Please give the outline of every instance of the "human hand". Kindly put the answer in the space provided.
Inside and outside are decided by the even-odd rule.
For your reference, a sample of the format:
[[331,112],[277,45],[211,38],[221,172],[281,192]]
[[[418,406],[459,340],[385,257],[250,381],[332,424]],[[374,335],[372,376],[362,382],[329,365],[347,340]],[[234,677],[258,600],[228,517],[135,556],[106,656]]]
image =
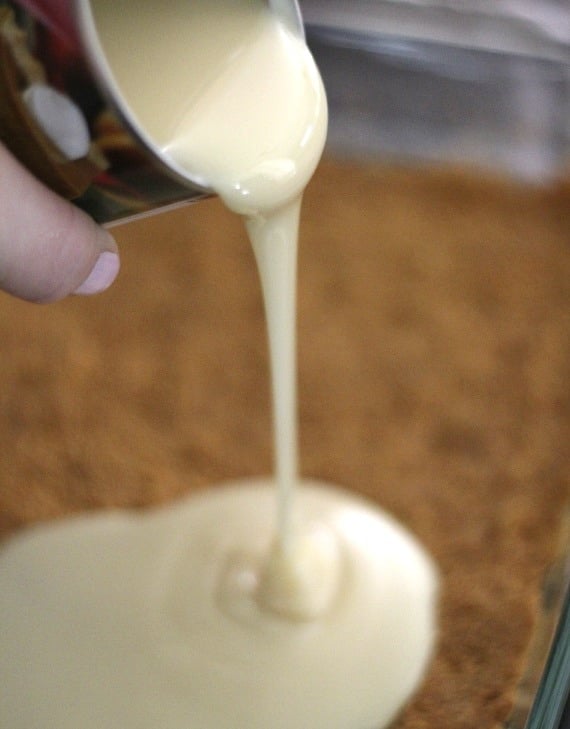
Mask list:
[[53,193],[17,162],[4,146],[0,144],[0,289],[26,300],[43,303],[59,300],[72,293],[86,295],[102,292],[111,285],[119,270],[120,263],[116,243],[108,233],[74,205]]

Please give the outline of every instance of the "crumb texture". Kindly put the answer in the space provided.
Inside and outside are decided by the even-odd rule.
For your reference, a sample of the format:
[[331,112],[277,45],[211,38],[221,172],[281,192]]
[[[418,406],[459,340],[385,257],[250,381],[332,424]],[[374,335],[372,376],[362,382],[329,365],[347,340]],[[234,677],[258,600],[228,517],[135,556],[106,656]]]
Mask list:
[[[373,499],[412,529],[438,562],[442,576],[441,631],[437,654],[423,687],[397,724],[398,729],[495,729],[507,719],[528,651],[545,572],[555,557],[568,490],[570,427],[570,188],[560,185],[547,190],[532,190],[463,170],[406,170],[328,162],[323,163],[306,194],[302,220],[299,278],[299,388],[302,472],[304,476],[331,481]],[[215,199],[117,230],[124,265],[118,281],[105,295],[40,307],[0,297],[0,438],[0,532],[4,538],[28,524],[89,510],[159,504],[228,479],[271,472],[271,438],[266,343],[260,293],[253,258],[240,223]]]

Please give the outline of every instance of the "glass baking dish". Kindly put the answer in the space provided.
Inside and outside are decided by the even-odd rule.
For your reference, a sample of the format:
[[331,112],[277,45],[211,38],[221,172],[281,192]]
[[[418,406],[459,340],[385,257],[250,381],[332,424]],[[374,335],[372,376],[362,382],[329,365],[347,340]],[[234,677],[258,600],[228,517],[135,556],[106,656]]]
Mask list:
[[[570,158],[570,6],[565,2],[514,2],[489,4],[475,1],[459,3],[429,2],[304,0],[301,4],[307,27],[308,41],[324,78],[330,105],[329,149],[335,156],[411,165],[436,163],[467,164],[536,186],[557,180],[567,172]],[[538,621],[505,729],[562,729],[569,726],[570,648],[569,540],[563,539],[558,558],[545,577]]]
[[433,161],[469,161],[532,181],[547,180],[567,169],[570,153],[570,8],[566,2],[499,2],[491,4],[475,0],[453,3],[441,1],[303,0],[302,5],[311,44],[321,66],[328,90],[331,113],[329,143],[348,154],[375,154],[385,159]]

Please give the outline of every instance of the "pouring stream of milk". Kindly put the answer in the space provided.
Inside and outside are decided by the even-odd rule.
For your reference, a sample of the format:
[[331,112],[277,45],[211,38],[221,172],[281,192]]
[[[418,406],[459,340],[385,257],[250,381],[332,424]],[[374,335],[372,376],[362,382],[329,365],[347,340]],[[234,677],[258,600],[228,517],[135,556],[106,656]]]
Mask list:
[[228,207],[244,217],[260,273],[267,316],[274,401],[276,479],[279,488],[276,528],[274,482],[256,480],[215,488],[177,504],[137,516],[127,513],[82,517],[29,530],[6,543],[0,554],[0,724],[16,729],[74,728],[173,729],[370,729],[387,724],[420,682],[433,647],[436,580],[432,563],[411,535],[376,507],[332,487],[298,482],[295,371],[295,302],[297,234],[302,193],[320,158],[326,135],[326,99],[320,76],[307,47],[258,0],[169,0],[164,3],[140,0],[135,7],[112,0],[93,0],[94,21],[117,86],[128,101],[134,121],[161,148],[165,158],[218,193]]
[[[320,75],[302,38],[267,10],[264,2],[212,0],[191,3],[172,2],[158,12],[156,3],[144,0],[137,9],[137,19],[120,12],[114,0],[98,0],[93,6],[95,24],[115,83],[130,107],[133,122],[159,145],[167,161],[217,192],[231,209],[244,216],[260,272],[267,317],[270,344],[275,433],[275,459],[279,498],[277,538],[281,549],[287,551],[291,538],[292,492],[297,479],[297,456],[295,368],[295,315],[297,244],[301,195],[321,156],[326,134],[327,118],[326,99]],[[161,84],[148,83],[148,63]],[[190,47],[186,29],[208,28],[202,33],[193,32]],[[133,51],[138,48],[149,49],[149,59]],[[162,43],[158,42],[156,30],[160,21]],[[182,58],[186,63],[174,65],[172,60]]]

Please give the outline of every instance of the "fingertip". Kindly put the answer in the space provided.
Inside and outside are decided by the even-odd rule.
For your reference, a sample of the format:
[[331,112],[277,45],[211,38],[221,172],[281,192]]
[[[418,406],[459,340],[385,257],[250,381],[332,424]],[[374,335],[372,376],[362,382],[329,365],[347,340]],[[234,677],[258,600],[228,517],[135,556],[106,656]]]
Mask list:
[[112,236],[83,212],[45,187],[24,168],[0,145],[0,269],[0,288],[20,298],[37,303],[48,303],[62,299],[71,294],[91,295],[103,291],[111,285],[118,273],[120,265],[117,244]]
[[98,257],[93,268],[87,277],[73,293],[76,295],[93,295],[105,291],[113,282],[117,276],[120,268],[120,259],[116,252],[109,250],[104,250]]

